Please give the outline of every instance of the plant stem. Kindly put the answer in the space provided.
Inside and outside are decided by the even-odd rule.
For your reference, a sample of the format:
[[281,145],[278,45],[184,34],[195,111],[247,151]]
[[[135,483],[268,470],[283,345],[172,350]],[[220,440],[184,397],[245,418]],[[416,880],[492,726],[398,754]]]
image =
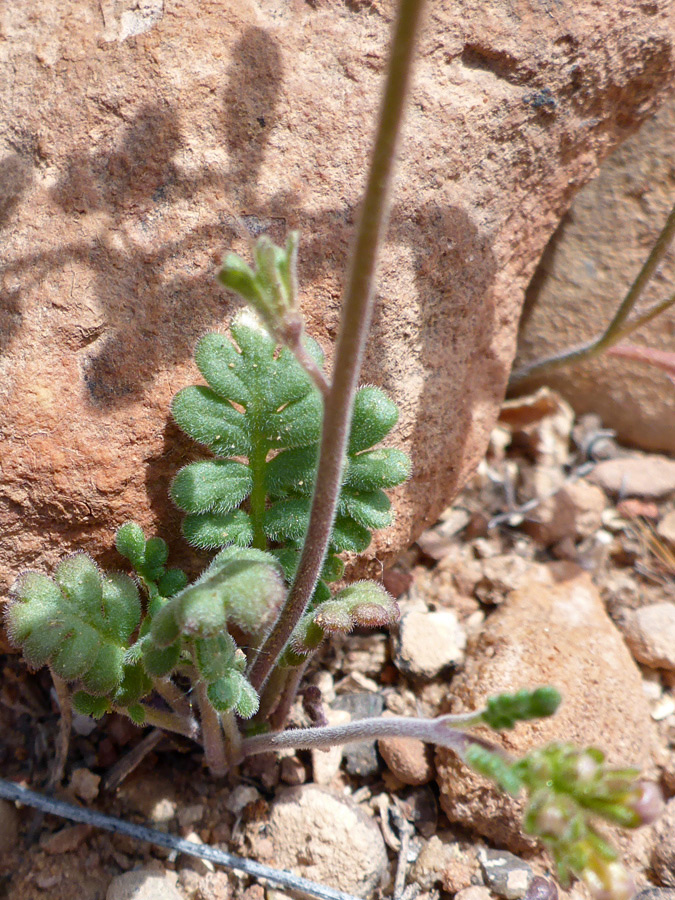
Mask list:
[[228,763],[220,720],[218,715],[208,700],[206,685],[199,680],[195,686],[200,712],[202,740],[207,764],[211,774],[215,777],[221,777],[225,775],[228,767]]
[[[193,740],[198,740],[198,732],[194,720],[190,721],[186,721],[183,717],[172,711],[157,709],[140,703],[143,709],[145,717],[145,724],[168,731],[175,732]],[[115,711],[128,716],[128,712],[124,707],[112,706]]]
[[301,681],[306,669],[307,663],[306,662],[290,670],[278,703],[269,719],[270,724],[273,730],[281,729],[285,723],[298,690]]
[[[253,539],[252,546],[258,549],[267,550],[267,541],[264,529],[264,522],[266,495],[264,479],[268,449],[266,441],[261,436],[254,444],[249,459],[249,463],[252,476],[252,487],[249,500],[250,506],[250,516],[253,529]],[[254,427],[253,434],[260,434],[260,428]]]
[[290,729],[286,731],[258,735],[245,739],[242,744],[242,751],[245,757],[286,748],[305,749],[320,749],[365,740],[392,737],[399,737],[419,740],[456,750],[460,755],[469,745],[478,743],[491,749],[499,749],[481,738],[466,734],[463,729],[475,725],[480,713],[454,716],[450,715],[429,719],[396,716],[388,718],[381,717],[363,719],[339,725],[301,729]]
[[168,678],[153,678],[153,685],[154,689],[176,713],[187,720],[193,719],[191,705],[184,693]]
[[362,210],[350,267],[334,360],[332,384],[326,400],[319,462],[308,530],[295,579],[283,608],[249,673],[250,681],[257,690],[263,685],[305,610],[315,588],[328,546],[339,496],[347,442],[350,430],[354,395],[358,384],[362,360],[374,304],[373,283],[379,249],[386,227],[389,188],[413,60],[415,40],[425,0],[401,0],[391,48],[386,82]]
[[675,295],[640,316],[632,323],[627,325],[626,321],[646,286],[662,259],[675,236],[675,204],[648,257],[608,326],[600,336],[589,342],[527,365],[515,372],[509,380],[509,393],[515,388],[520,390],[531,382],[560,368],[594,358],[661,313],[675,303]]
[[56,745],[56,753],[47,785],[48,791],[60,785],[63,779],[68,755],[72,725],[72,717],[71,694],[67,684],[50,666],[50,671],[59,707],[60,715]]

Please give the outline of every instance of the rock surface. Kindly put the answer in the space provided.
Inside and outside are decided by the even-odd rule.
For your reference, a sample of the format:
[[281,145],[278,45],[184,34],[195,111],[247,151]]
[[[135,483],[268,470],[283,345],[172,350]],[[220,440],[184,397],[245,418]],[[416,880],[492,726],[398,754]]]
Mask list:
[[675,671],[675,603],[663,602],[642,607],[631,614],[624,628],[625,638],[635,659],[639,662],[650,667]]
[[[508,751],[519,756],[534,747],[558,740],[583,746],[596,745],[606,752],[610,764],[646,767],[655,735],[643,694],[641,676],[618,632],[606,614],[600,598],[588,575],[568,562],[539,567],[528,586],[512,593],[488,620],[474,650],[468,655],[465,671],[452,681],[453,713],[479,708],[488,695],[551,683],[559,689],[564,699],[556,716],[530,724],[521,723],[513,732],[505,732],[500,740]],[[505,796],[485,780],[469,772],[449,750],[439,749],[435,758],[442,806],[449,819],[473,827],[500,846],[517,853],[531,845],[520,830],[521,804]]]
[[504,851],[485,849],[478,852],[478,858],[485,883],[494,893],[506,900],[520,900],[525,896],[534,877],[533,871],[528,863],[511,853]]
[[183,900],[182,896],[176,887],[176,873],[165,872],[153,866],[146,866],[139,869],[119,875],[113,878],[106,893],[106,900]]
[[[271,808],[269,819],[262,842],[252,839],[252,850],[261,860],[282,868],[287,868],[310,879],[358,896],[370,897],[382,881],[388,868],[387,855],[383,839],[377,824],[353,803],[315,785],[304,785],[280,791]],[[255,850],[259,844],[261,852]]]
[[656,826],[656,837],[652,859],[652,866],[659,883],[665,887],[675,888],[675,843],[674,839],[675,831],[675,799],[671,799],[667,805],[665,811]]
[[599,486],[609,493],[616,495],[649,499],[664,499],[675,492],[675,460],[656,455],[615,458],[600,462],[590,474],[588,480]]
[[398,669],[406,675],[426,680],[431,680],[447,667],[457,665],[463,661],[466,642],[466,634],[463,627],[459,624],[456,613],[451,610],[441,610],[434,612],[413,608],[403,614],[399,624],[398,634],[394,638],[394,661]]
[[[673,203],[671,174],[675,165],[675,146],[671,138],[675,129],[675,99],[669,99],[662,109],[603,164],[599,177],[580,192],[549,245],[528,291],[516,367],[593,338],[606,327],[649,253]],[[615,429],[624,444],[675,453],[675,391],[666,371],[622,358],[608,356],[547,376],[545,381],[569,400],[578,412],[598,412],[606,426]],[[627,338],[630,343],[671,353],[675,344],[675,313],[672,309]],[[640,302],[641,311],[670,295],[675,277],[675,254],[671,249]]]
[[[246,253],[249,236],[266,232],[279,241],[290,227],[302,231],[300,275],[309,328],[329,354],[337,325],[342,276],[361,193],[384,66],[393,2],[204,0],[195,16],[192,2],[74,1],[62,7],[40,0],[29,7],[15,3],[3,18],[4,60],[13,76],[0,82],[0,213],[3,277],[0,312],[3,467],[0,494],[0,583],[9,584],[21,568],[51,566],[65,553],[83,547],[108,564],[114,529],[130,517],[172,539],[177,562],[188,553],[176,537],[179,517],[166,498],[169,482],[179,466],[198,453],[168,419],[169,400],[178,389],[198,377],[190,359],[196,340],[208,329],[223,329],[235,305],[214,284],[216,261],[227,248]],[[670,87],[674,69],[671,1],[562,4],[552,16],[527,0],[497,6],[445,0],[432,6],[423,37],[378,291],[380,297],[363,378],[390,391],[402,408],[401,423],[393,439],[413,455],[415,478],[397,493],[398,524],[372,544],[373,557],[397,553],[449,503],[483,454],[509,372],[522,296],[540,254],[576,190],[596,172],[598,161],[640,124]]]

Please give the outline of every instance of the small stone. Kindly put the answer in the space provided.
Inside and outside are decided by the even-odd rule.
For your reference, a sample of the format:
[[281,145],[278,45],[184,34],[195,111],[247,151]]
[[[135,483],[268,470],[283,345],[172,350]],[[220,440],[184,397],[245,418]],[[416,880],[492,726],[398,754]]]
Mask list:
[[70,785],[75,795],[88,802],[92,801],[98,796],[101,777],[92,772],[86,768],[78,768],[73,771],[70,782]]
[[146,866],[123,874],[113,878],[106,893],[106,900],[184,900],[176,886],[176,875],[165,871],[154,866]]
[[162,798],[152,807],[149,818],[155,825],[165,825],[172,821],[175,817],[177,809],[177,804],[173,801],[167,798]]
[[433,754],[433,749],[421,741],[402,737],[391,737],[378,740],[378,746],[381,754],[390,770],[403,784],[415,786],[427,784],[434,777]]
[[41,872],[36,875],[35,881],[36,886],[42,890],[46,891],[50,890],[60,884],[64,875],[59,872],[54,873],[48,872]]
[[535,876],[530,884],[525,900],[558,900],[558,889],[556,883],[552,880],[539,876]]
[[476,597],[484,603],[495,605],[501,603],[510,591],[518,589],[527,581],[532,565],[528,560],[513,554],[503,554],[484,560],[481,564],[482,575],[474,590]]
[[285,784],[295,786],[305,783],[307,779],[307,773],[304,763],[295,756],[283,757],[281,761],[280,775],[281,779]]
[[178,823],[181,828],[187,828],[202,820],[205,812],[205,806],[201,803],[191,804],[181,808],[178,812]]
[[[182,863],[184,867],[190,868],[201,875],[206,875],[215,871],[215,866],[210,860],[200,857],[187,854],[181,854]],[[190,832],[184,839],[202,847],[204,843],[196,832]]]
[[669,801],[664,812],[656,825],[654,844],[651,862],[654,873],[662,886],[675,889],[675,841],[673,837],[675,833],[675,798]]
[[650,887],[642,890],[634,896],[633,900],[675,900],[675,889],[655,887]]
[[652,668],[675,670],[675,603],[663,602],[642,607],[631,614],[625,625],[625,639],[635,659],[639,662]]
[[428,680],[432,679],[447,667],[457,665],[463,661],[466,642],[466,633],[452,610],[444,610],[432,612],[414,609],[403,615],[399,628],[399,632],[394,641],[394,653],[396,666],[405,674]]
[[526,894],[534,876],[531,867],[518,857],[507,851],[499,851],[488,849],[481,849],[478,853],[478,858],[486,886],[495,893],[507,900],[521,900]]
[[[269,844],[264,861],[272,862],[275,866],[289,869],[312,880],[364,898],[372,897],[388,873],[388,860],[384,841],[377,823],[352,801],[316,785],[309,784],[281,790],[272,805],[265,833],[265,841]],[[260,822],[249,833],[254,858],[260,859]]]
[[[380,769],[380,762],[377,755],[375,739],[346,744],[342,749],[347,773],[364,778],[378,773]],[[332,709],[347,711],[353,720],[380,716],[385,705],[382,696],[378,693],[361,693],[341,694],[332,705]]]
[[10,853],[16,846],[18,841],[19,819],[17,811],[13,803],[0,798],[0,857],[6,853]]
[[659,537],[668,543],[675,547],[675,510],[673,510],[664,517],[659,523],[656,530]]
[[412,868],[411,873],[411,879],[415,882],[424,890],[429,890],[443,882],[444,874],[453,861],[461,855],[457,844],[445,842],[438,836],[434,836],[426,842]]
[[588,476],[588,480],[612,494],[624,496],[635,496],[644,499],[663,499],[675,491],[675,460],[659,455],[646,455],[617,458],[600,462]]
[[492,895],[489,889],[483,886],[470,886],[458,891],[455,896],[455,900],[492,900]]
[[[330,784],[339,771],[342,761],[344,749],[343,745],[336,745],[325,749],[315,749],[311,751],[312,770],[314,783],[318,785],[326,785]],[[327,725],[340,725],[351,721],[351,715],[346,710],[326,709]]]
[[54,833],[47,836],[40,840],[40,845],[43,850],[50,855],[57,855],[74,851],[88,838],[92,831],[92,826],[84,824],[78,824],[65,827]]
[[256,803],[262,796],[256,788],[250,785],[240,784],[235,787],[231,792],[225,803],[225,808],[235,815],[239,815],[247,805]]
[[652,719],[656,721],[662,721],[668,718],[675,713],[675,698],[670,694],[666,694],[653,704],[650,711]]

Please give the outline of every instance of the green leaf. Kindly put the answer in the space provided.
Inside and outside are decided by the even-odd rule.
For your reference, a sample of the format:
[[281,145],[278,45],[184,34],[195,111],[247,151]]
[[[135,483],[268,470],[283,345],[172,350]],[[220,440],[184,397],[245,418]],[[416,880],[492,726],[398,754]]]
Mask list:
[[247,418],[227,401],[222,399],[210,388],[198,386],[184,388],[175,396],[171,408],[174,419],[181,429],[196,441],[207,446],[217,457],[246,456],[250,450],[250,437]]
[[318,458],[318,446],[314,444],[307,447],[302,447],[284,451],[275,456],[267,465],[265,475],[265,484],[267,493],[273,497],[286,497],[292,493],[308,496],[312,493],[315,477]]
[[107,698],[94,696],[84,691],[76,691],[72,697],[72,705],[76,712],[82,715],[89,716],[95,719],[99,719],[111,710],[111,706],[110,702]]
[[356,553],[363,552],[369,545],[371,541],[371,535],[368,529],[355,522],[353,519],[342,516],[338,516],[335,521],[330,544],[331,549],[337,553],[346,551]]
[[222,267],[218,274],[218,278],[225,287],[239,295],[253,305],[259,304],[259,292],[253,270],[236,254],[228,253],[223,260]]
[[175,568],[167,571],[162,575],[158,582],[158,588],[161,596],[168,598],[184,588],[188,582],[187,576],[183,570]]
[[379,448],[375,450],[363,452],[355,456],[350,457],[346,473],[345,484],[350,488],[362,491],[371,491],[390,488],[405,482],[411,475],[411,463],[407,454],[400,450],[393,448]]
[[131,562],[134,568],[138,569],[144,564],[145,558],[145,549],[146,543],[143,531],[139,525],[131,521],[122,525],[118,530],[116,534],[116,547],[119,553]]
[[189,515],[183,521],[182,530],[186,539],[192,546],[202,549],[217,549],[232,544],[242,547],[246,547],[250,545],[253,539],[253,531],[249,515],[240,509],[226,514],[212,513]]
[[29,665],[36,667],[49,663],[58,675],[68,681],[80,679],[91,694],[105,694],[121,683],[123,676],[123,663],[128,641],[140,622],[140,601],[136,586],[130,578],[118,573],[103,577],[94,563],[86,554],[78,553],[64,560],[55,571],[55,582],[39,573],[29,572],[21,576],[13,586],[7,615],[8,631],[11,640],[21,648]]
[[373,446],[383,440],[395,425],[398,419],[398,408],[380,389],[370,386],[359,388],[356,394],[355,398],[348,453],[352,455]]
[[241,368],[244,364],[241,355],[234,347],[231,341],[226,335],[217,333],[209,333],[200,340],[195,351],[195,361],[200,371],[213,390],[223,398],[247,408],[252,401],[254,395],[240,375]]
[[310,502],[309,498],[293,498],[288,500],[280,501],[274,504],[266,511],[264,525],[266,536],[272,540],[294,540],[298,541],[304,538],[309,521],[309,514]]
[[145,565],[150,572],[157,573],[157,578],[162,573],[168,559],[168,547],[165,541],[159,537],[152,537],[147,540],[145,550]]
[[180,649],[178,643],[175,643],[163,648],[158,647],[148,640],[143,642],[142,650],[143,648],[142,662],[145,669],[151,677],[163,677],[174,671],[180,659]]
[[252,476],[249,467],[231,460],[212,460],[191,463],[179,471],[171,485],[170,494],[173,501],[182,510],[189,513],[198,513],[214,512],[220,514],[226,514],[237,507],[250,493],[252,485]]
[[491,697],[487,701],[487,707],[481,718],[487,724],[495,730],[512,729],[518,721],[522,721],[551,716],[555,713],[562,699],[558,691],[552,687],[541,687],[534,690],[522,689],[514,694],[505,693]]
[[393,515],[389,498],[380,490],[364,492],[348,488],[344,488],[341,493],[338,508],[338,513],[343,516],[351,518],[364,528],[372,530],[386,527],[392,523]]

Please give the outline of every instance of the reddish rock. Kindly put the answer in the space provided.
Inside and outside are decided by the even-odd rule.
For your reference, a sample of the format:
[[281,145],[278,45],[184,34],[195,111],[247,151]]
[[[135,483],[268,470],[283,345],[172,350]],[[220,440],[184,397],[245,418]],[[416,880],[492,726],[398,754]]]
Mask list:
[[[568,562],[541,566],[528,585],[512,593],[488,620],[475,646],[468,656],[465,671],[452,680],[452,713],[478,709],[489,695],[549,684],[557,687],[564,699],[555,717],[531,723],[523,723],[497,740],[516,757],[537,746],[556,741],[571,742],[579,746],[597,746],[605,752],[611,765],[644,767],[649,763],[655,732],[644,697],[641,676],[619,634],[604,610],[601,599],[588,574]],[[480,832],[499,846],[518,852],[532,845],[521,831],[522,802],[502,795],[492,784],[470,772],[449,750],[438,749],[436,761],[441,803],[448,818]]]
[[[166,498],[170,479],[198,451],[168,420],[171,395],[198,377],[191,361],[195,341],[208,329],[224,329],[235,305],[214,283],[217,260],[227,248],[246,253],[250,236],[266,232],[279,241],[290,227],[301,230],[300,279],[310,331],[330,354],[337,325],[344,267],[361,196],[387,49],[393,0],[366,3],[203,0],[196,16],[193,2],[102,3],[74,0],[56,12],[51,0],[38,0],[29,8],[15,3],[3,20],[7,67],[13,74],[0,87],[1,268],[0,331],[3,450],[0,495],[0,582],[9,585],[21,568],[53,566],[63,554],[83,547],[108,564],[114,529],[130,517],[170,539],[176,562],[188,556],[178,534],[179,517]],[[401,406],[401,422],[393,439],[413,455],[415,478],[397,492],[398,524],[372,544],[373,567],[400,551],[448,505],[483,454],[509,374],[523,293],[545,244],[577,189],[593,175],[600,159],[640,124],[671,85],[674,65],[670,1],[562,4],[552,16],[525,0],[499,6],[444,0],[429,6],[377,290],[380,297],[363,378],[388,390]]]
[[425,785],[434,777],[433,752],[431,747],[418,740],[394,737],[382,739],[378,742],[378,748],[385,762],[390,770],[404,785]]
[[588,480],[597,485],[607,492],[615,495],[628,496],[635,496],[642,499],[661,499],[675,493],[675,460],[657,455],[644,455],[619,458],[600,462],[589,475]]
[[[601,333],[609,323],[649,253],[673,203],[672,174],[675,163],[675,98],[671,97],[661,110],[603,164],[599,176],[579,193],[545,253],[528,292],[527,309],[519,342],[517,367],[588,340]],[[675,454],[675,391],[670,372],[635,360],[605,355],[595,360],[548,375],[541,380],[561,393],[579,413],[598,413],[605,425],[616,430],[622,443]],[[675,313],[672,308],[627,339],[639,349],[671,354],[675,345]],[[670,296],[675,278],[675,255],[671,248],[640,302],[640,311]],[[668,4],[659,7],[665,14]]]

